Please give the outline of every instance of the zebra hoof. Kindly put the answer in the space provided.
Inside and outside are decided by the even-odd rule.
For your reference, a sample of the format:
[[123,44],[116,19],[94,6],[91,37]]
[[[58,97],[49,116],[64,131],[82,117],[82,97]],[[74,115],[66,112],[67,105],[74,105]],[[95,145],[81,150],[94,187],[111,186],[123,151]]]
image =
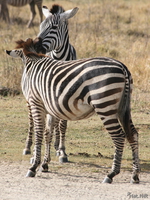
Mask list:
[[46,169],[47,168],[43,168],[42,167],[41,172],[47,173],[48,172],[48,168]]
[[31,154],[31,151],[28,149],[24,149],[23,151],[23,155],[27,155]]
[[36,174],[37,173],[30,170],[29,169],[26,175],[26,177],[35,177]]
[[48,172],[48,164],[43,164],[41,168],[41,172]]
[[140,181],[138,175],[134,175],[131,179],[130,183],[135,184],[139,184]]
[[111,184],[112,183],[112,179],[108,178],[110,177],[105,177],[105,178],[102,183],[107,183]]
[[60,163],[64,163],[68,162],[68,157],[66,156],[64,157],[62,156],[59,157],[59,161]]

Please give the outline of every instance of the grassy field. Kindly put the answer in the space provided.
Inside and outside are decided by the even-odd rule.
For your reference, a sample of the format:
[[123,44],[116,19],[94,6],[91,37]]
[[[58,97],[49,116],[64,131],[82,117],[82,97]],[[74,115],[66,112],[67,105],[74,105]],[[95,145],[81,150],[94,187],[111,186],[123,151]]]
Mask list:
[[[76,49],[78,58],[88,57],[103,56],[112,57],[121,61],[127,65],[133,76],[134,82],[134,88],[132,102],[132,112],[133,120],[139,132],[141,166],[143,171],[150,171],[150,158],[149,154],[150,144],[149,140],[150,132],[150,103],[149,99],[150,95],[150,60],[149,56],[150,48],[150,21],[149,0],[104,0],[95,0],[53,1],[44,0],[42,4],[51,7],[53,3],[58,3],[63,6],[66,10],[78,6],[79,10],[75,17],[69,20],[69,27],[70,41]],[[111,167],[114,148],[110,137],[103,127],[102,123],[96,115],[89,119],[75,122],[69,122],[66,136],[66,146],[70,161],[82,164],[88,163],[86,169],[95,172],[99,171],[98,165],[106,167]],[[29,17],[29,7],[27,6],[18,9],[13,7],[9,7],[10,14],[13,24],[9,25],[0,20],[0,87],[6,87],[21,91],[20,87],[20,83],[23,66],[21,61],[7,56],[4,51],[6,49],[14,49],[16,40],[30,38],[35,38],[39,31],[38,20],[39,16],[38,11],[32,28],[28,29],[26,27]],[[19,161],[29,159],[29,156],[22,156],[22,151],[24,147],[28,126],[28,120],[26,102],[22,95],[16,96],[0,97],[0,160]],[[127,169],[131,169],[131,153],[129,145],[126,143],[123,158],[122,168]],[[54,149],[52,147],[52,160],[56,161]],[[99,151],[102,157],[97,156]]]

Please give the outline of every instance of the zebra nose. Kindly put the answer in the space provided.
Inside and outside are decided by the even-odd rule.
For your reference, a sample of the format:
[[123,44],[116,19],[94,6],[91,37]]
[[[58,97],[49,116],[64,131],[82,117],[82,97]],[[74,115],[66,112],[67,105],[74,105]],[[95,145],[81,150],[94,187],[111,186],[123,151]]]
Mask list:
[[5,50],[5,51],[9,56],[11,52],[11,51]]

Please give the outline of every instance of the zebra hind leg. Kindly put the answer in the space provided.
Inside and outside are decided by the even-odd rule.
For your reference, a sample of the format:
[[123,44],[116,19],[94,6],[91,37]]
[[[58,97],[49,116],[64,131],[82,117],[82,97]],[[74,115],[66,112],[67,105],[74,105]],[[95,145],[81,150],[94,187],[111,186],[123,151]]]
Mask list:
[[139,160],[138,151],[138,133],[134,126],[132,122],[132,120],[130,120],[131,134],[130,138],[127,137],[128,141],[130,144],[132,150],[133,164],[133,172],[131,178],[131,183],[138,183],[140,182],[139,178],[140,168]]
[[36,13],[35,8],[35,4],[33,0],[29,5],[30,5],[31,15],[30,19],[27,25],[28,28],[32,27],[30,26],[33,25],[33,21],[35,17]]
[[40,18],[40,22],[39,20],[40,24],[43,20],[42,6],[42,1],[38,1],[40,2],[37,2],[37,7],[39,12]]
[[10,22],[9,11],[7,6],[7,2],[3,0],[1,0],[0,3],[0,20],[2,17],[2,21],[3,20],[10,24],[11,20]]
[[119,123],[117,118],[111,119],[107,119],[102,118],[102,120],[104,123],[105,127],[110,134],[112,139],[115,146],[115,150],[113,163],[111,172],[106,176],[102,183],[112,183],[113,179],[113,177],[119,174],[120,172],[121,163],[123,151],[125,139],[125,135]]

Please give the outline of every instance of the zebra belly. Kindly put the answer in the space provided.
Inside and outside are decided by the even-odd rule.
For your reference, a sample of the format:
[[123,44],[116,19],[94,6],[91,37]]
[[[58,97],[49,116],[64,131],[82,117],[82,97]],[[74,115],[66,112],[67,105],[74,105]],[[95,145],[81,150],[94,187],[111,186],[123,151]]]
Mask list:
[[94,114],[95,112],[92,107],[85,105],[80,106],[82,105],[79,106],[80,109],[76,110],[78,111],[74,113],[73,112],[74,116],[71,116],[71,121],[74,121],[88,118]]
[[[75,119],[71,119],[74,120],[78,120],[88,118],[94,114],[95,112],[93,108],[94,107],[92,107],[89,105],[85,103],[81,100],[78,100],[76,104],[74,101],[74,104],[70,106],[70,107],[72,111],[76,117]],[[74,118],[73,116],[72,118]]]
[[73,102],[67,106],[69,106],[69,109],[68,109],[61,103],[57,104],[59,105],[59,109],[55,107],[55,109],[51,109],[50,106],[47,110],[48,113],[54,115],[56,117],[61,119],[74,121],[83,119],[88,118],[94,114],[95,112],[95,110],[91,106],[86,103],[82,102],[82,100],[78,100],[75,104],[75,102]]

